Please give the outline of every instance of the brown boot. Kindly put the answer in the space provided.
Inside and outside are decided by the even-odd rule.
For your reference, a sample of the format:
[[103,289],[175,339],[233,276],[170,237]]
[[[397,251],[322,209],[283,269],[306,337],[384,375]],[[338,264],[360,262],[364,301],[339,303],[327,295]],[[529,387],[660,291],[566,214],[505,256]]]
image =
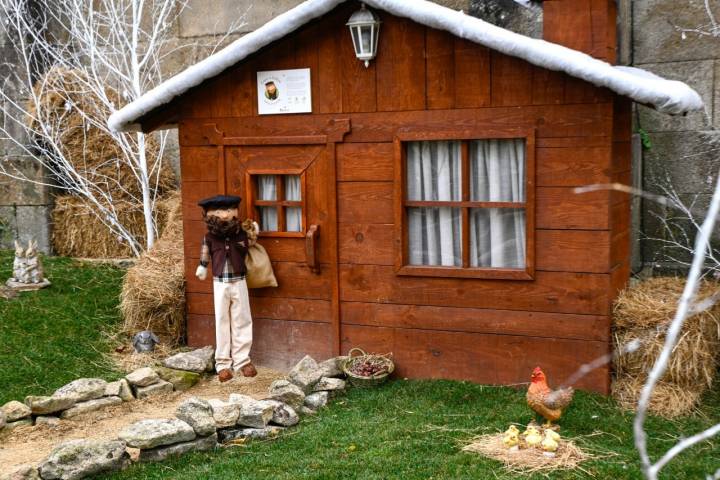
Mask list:
[[233,378],[233,374],[231,370],[232,369],[223,369],[218,373],[218,377],[220,382],[226,382],[232,379]]
[[249,363],[240,368],[240,369],[244,377],[254,377],[257,375],[257,371],[253,364]]

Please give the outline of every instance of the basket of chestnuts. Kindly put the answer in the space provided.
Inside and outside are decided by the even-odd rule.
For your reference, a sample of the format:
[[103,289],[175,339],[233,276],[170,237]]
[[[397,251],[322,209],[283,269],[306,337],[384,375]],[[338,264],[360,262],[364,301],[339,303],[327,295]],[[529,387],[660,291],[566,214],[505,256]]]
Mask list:
[[368,354],[360,348],[353,348],[348,353],[348,357],[343,366],[343,370],[351,384],[357,387],[371,387],[383,384],[394,370],[394,364],[391,358],[393,354],[376,355],[378,354]]

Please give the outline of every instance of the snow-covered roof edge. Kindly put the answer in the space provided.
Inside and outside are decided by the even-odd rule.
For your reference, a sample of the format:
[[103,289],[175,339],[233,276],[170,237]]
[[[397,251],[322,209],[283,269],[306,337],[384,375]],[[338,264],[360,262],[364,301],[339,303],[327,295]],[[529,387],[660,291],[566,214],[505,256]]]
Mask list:
[[[515,33],[488,23],[482,20],[425,0],[363,0],[367,5],[436,29],[440,29],[508,55],[523,59],[540,67],[563,72],[632,99],[637,102],[654,106],[657,110],[672,114],[679,114],[703,108],[703,102],[699,94],[683,82],[668,80],[637,68],[616,67],[578,51],[556,44]],[[296,7],[280,15],[256,30],[235,41],[223,49],[169,79],[110,116],[107,123],[113,131],[131,131],[140,130],[138,119],[207,80],[216,76],[267,45],[280,39],[314,19],[323,15],[347,0],[307,0]]]

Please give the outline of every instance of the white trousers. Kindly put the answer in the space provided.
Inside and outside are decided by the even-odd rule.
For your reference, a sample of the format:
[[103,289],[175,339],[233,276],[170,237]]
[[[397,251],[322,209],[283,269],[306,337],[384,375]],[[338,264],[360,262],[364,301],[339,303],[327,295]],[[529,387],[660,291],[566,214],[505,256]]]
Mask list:
[[249,356],[252,343],[252,322],[247,285],[245,279],[227,283],[213,281],[215,316],[216,340],[215,360],[217,372],[231,368],[236,370],[251,362]]

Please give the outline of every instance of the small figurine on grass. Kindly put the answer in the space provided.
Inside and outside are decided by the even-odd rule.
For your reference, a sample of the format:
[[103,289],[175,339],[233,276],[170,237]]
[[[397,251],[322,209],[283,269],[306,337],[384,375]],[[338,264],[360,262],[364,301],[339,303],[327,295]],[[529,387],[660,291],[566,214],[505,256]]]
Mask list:
[[252,222],[255,235],[248,235],[238,217],[238,208],[242,198],[235,196],[219,195],[199,201],[199,206],[203,207],[203,217],[208,230],[201,243],[200,263],[196,271],[197,279],[206,280],[208,267],[212,267],[215,319],[216,341],[215,361],[219,380],[225,382],[233,378],[234,374],[239,372],[246,377],[253,377],[258,374],[249,357],[252,341],[252,321],[246,277],[247,272],[246,259],[249,249],[255,242],[259,228],[256,222]]
[[44,277],[44,271],[41,259],[37,247],[37,242],[31,240],[28,245],[27,249],[23,249],[21,245],[16,241],[15,244],[15,258],[13,262],[13,276],[6,283],[7,286],[15,290],[37,290],[49,286],[50,282]]
[[535,412],[545,418],[546,422],[544,425],[545,429],[553,428],[552,422],[555,422],[559,420],[565,408],[567,408],[573,399],[574,391],[572,387],[555,390],[551,390],[547,383],[546,377],[540,367],[536,367],[531,376],[531,383],[526,396],[528,406]]
[[154,351],[155,345],[161,342],[159,339],[152,331],[145,330],[137,333],[133,338],[132,344],[134,348],[137,353],[145,353]]

